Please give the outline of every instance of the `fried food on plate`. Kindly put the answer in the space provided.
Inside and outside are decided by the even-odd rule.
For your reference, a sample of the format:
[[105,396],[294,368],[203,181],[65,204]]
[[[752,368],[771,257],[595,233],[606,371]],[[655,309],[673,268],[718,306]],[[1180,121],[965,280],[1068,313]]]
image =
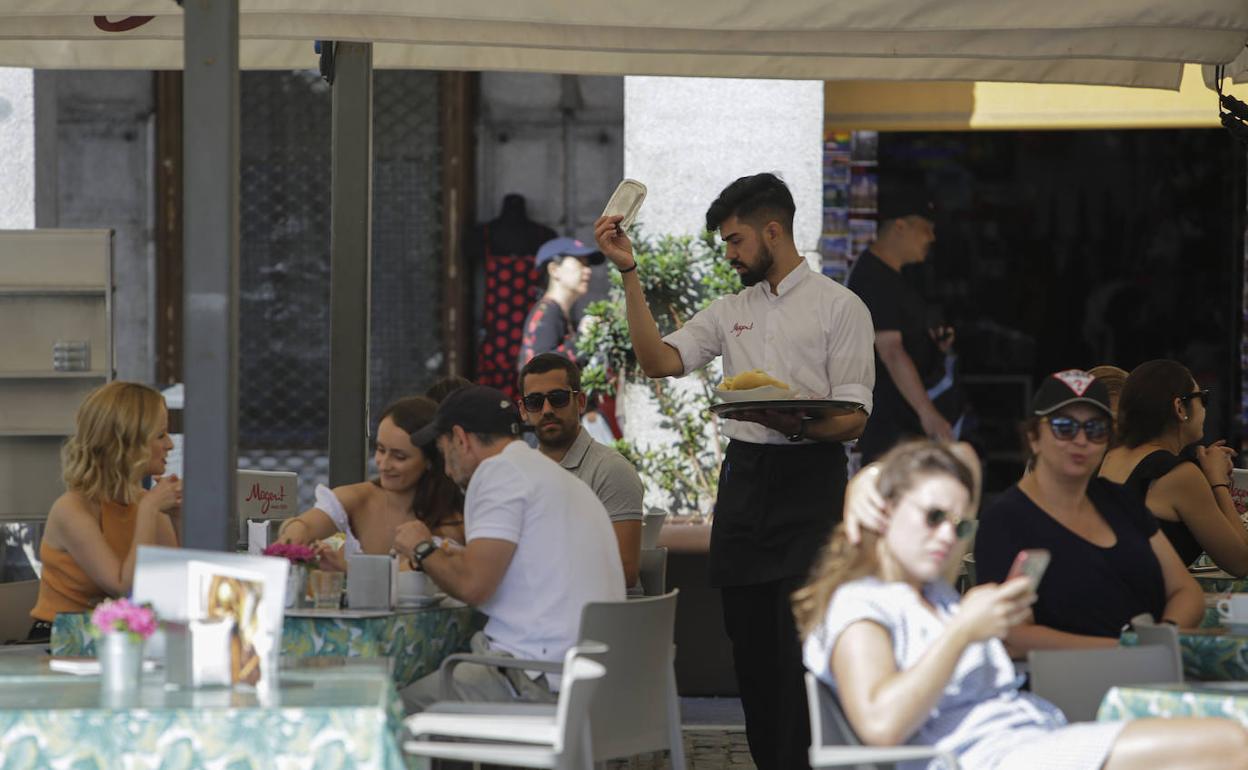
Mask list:
[[719,387],[720,390],[747,390],[762,387],[769,386],[787,390],[791,387],[786,383],[778,380],[760,369],[749,370],[735,376],[725,377]]

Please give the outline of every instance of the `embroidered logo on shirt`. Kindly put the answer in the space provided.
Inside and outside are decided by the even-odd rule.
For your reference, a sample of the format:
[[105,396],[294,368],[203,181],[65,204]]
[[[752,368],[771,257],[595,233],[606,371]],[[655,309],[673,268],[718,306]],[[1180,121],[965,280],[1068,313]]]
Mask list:
[[732,330],[731,330],[734,336],[739,338],[744,331],[752,330],[754,326],[752,322],[746,326],[740,323],[734,323]]
[[1074,392],[1076,396],[1082,396],[1095,379],[1085,371],[1072,369],[1056,373],[1053,376],[1061,381]]

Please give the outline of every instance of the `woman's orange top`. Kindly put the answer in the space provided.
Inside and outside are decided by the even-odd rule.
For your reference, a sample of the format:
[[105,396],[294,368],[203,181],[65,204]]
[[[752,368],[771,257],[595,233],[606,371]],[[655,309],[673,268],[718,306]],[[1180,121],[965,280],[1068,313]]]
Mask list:
[[[107,595],[83,571],[68,552],[50,547],[45,539],[40,546],[42,570],[37,602],[30,615],[37,620],[52,622],[58,613],[87,612]],[[100,527],[104,540],[120,561],[124,560],[133,542],[137,513],[137,504],[126,505],[108,500],[101,504]]]

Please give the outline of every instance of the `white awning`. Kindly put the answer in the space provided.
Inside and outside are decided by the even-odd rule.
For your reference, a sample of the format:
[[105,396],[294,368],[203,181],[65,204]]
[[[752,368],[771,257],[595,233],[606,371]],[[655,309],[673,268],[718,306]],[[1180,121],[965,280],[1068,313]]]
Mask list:
[[[393,68],[538,71],[589,74],[647,74],[837,80],[977,80],[1083,83],[1179,88],[1183,64],[1232,64],[1232,73],[1248,76],[1248,2],[1237,0],[803,0],[635,0],[625,5],[604,0],[285,0],[240,0],[241,65],[246,68],[277,69],[315,67],[312,40],[374,41],[374,66]],[[176,69],[182,67],[182,13],[173,0],[0,0],[0,65],[51,68]]]

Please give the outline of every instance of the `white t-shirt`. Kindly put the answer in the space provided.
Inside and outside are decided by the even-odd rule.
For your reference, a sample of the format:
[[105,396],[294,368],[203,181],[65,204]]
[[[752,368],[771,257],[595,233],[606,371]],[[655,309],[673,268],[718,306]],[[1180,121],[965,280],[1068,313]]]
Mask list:
[[624,575],[615,535],[603,505],[585,483],[521,441],[513,441],[500,453],[480,463],[469,482],[465,504],[466,539],[489,538],[516,543],[515,553],[496,591],[479,609],[490,617],[484,630],[492,646],[521,658],[561,662],[567,650],[577,642],[582,607],[589,602],[625,600]]
[[[765,280],[732,295],[719,298],[662,341],[679,351],[686,375],[722,355],[725,375],[733,375],[759,368],[807,397],[848,401],[860,404],[870,414],[875,377],[873,324],[867,306],[851,290],[801,264],[778,284],[776,295]],[[724,419],[720,430],[730,438],[758,444],[790,444],[783,434],[755,423]]]

